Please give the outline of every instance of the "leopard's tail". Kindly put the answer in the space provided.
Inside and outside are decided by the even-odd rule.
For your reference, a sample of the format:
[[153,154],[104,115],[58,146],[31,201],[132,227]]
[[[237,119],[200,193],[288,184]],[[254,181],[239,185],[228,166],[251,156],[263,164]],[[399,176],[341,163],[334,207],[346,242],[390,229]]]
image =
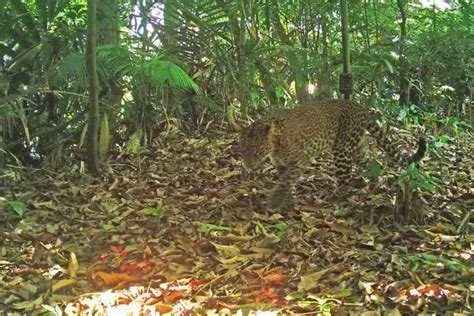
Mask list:
[[375,121],[369,125],[367,129],[369,132],[375,139],[378,145],[384,150],[391,160],[398,164],[406,166],[410,165],[411,163],[418,162],[424,157],[427,151],[427,144],[425,138],[419,138],[417,151],[413,154],[408,156],[402,153],[393,143],[388,137],[383,129],[379,127]]

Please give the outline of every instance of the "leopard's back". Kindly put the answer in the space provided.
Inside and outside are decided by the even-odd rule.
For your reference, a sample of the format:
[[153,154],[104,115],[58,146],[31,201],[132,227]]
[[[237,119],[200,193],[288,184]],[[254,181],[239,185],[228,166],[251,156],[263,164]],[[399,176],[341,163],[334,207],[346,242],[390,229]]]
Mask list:
[[331,152],[334,148],[337,142],[343,139],[348,142],[353,142],[358,143],[364,132],[367,127],[367,122],[371,116],[370,110],[355,103],[350,101],[335,100],[330,101],[306,104],[302,106],[280,112],[273,117],[275,135],[272,139],[272,157],[273,161],[283,165],[289,162],[301,164],[307,164],[312,157],[316,157],[325,152]]

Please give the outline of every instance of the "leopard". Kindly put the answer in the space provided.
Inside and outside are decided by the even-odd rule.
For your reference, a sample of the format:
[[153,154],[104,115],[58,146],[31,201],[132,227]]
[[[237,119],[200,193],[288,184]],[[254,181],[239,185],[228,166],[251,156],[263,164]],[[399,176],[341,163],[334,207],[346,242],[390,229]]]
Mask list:
[[267,199],[267,206],[273,209],[279,209],[287,207],[296,184],[307,166],[311,164],[311,160],[320,158],[324,153],[332,157],[332,165],[337,184],[335,192],[344,191],[352,177],[352,166],[360,162],[361,147],[366,131],[374,138],[376,143],[388,156],[393,164],[404,166],[419,162],[425,156],[427,149],[426,140],[421,136],[418,141],[418,147],[415,153],[410,155],[403,154],[391,140],[386,130],[378,125],[377,121],[379,114],[369,107],[352,100],[335,99],[333,100],[309,102],[289,109],[283,109],[254,122],[240,131],[239,142],[241,157],[243,164],[242,174],[244,179],[255,171],[268,157],[277,171],[277,180]]

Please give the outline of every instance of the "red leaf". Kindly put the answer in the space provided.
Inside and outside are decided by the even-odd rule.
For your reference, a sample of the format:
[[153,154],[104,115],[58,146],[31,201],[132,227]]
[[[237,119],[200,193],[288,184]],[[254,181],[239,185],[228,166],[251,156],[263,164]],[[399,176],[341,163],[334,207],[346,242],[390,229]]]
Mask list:
[[133,272],[139,270],[150,270],[146,268],[153,268],[155,265],[155,263],[148,259],[145,259],[145,260],[138,262],[133,261],[120,265],[120,271],[125,272]]
[[284,299],[279,297],[277,293],[274,292],[273,288],[269,287],[265,287],[262,293],[258,295],[255,299],[257,303],[268,303],[280,305],[284,305],[285,304],[285,300]]
[[111,246],[111,251],[118,257],[124,258],[128,256],[128,252],[123,249],[123,247],[119,246]]
[[263,278],[266,282],[271,283],[286,283],[288,280],[288,276],[285,274],[268,274],[270,275],[265,275]]
[[194,290],[200,287],[207,282],[204,281],[202,280],[193,279],[190,283],[191,288]]
[[181,291],[173,291],[165,294],[165,296],[164,301],[167,303],[173,303],[177,301],[179,299],[183,297],[183,292]]

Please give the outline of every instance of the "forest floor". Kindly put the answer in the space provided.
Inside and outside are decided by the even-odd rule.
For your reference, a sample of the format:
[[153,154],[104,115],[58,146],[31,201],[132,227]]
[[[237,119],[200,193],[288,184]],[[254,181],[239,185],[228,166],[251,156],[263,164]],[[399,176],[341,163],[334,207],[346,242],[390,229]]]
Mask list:
[[443,155],[438,157],[431,152],[421,165],[440,186],[434,191],[418,191],[412,203],[418,215],[408,223],[395,217],[396,169],[390,170],[375,184],[368,184],[346,200],[335,203],[324,202],[324,194],[332,190],[331,181],[324,168],[310,167],[297,187],[294,209],[283,212],[269,212],[264,208],[265,194],[274,182],[275,171],[268,165],[258,174],[253,206],[249,203],[249,185],[240,182],[240,162],[235,149],[235,136],[221,133],[208,138],[170,137],[137,157],[119,157],[108,163],[103,174],[97,180],[81,172],[78,161],[66,172],[17,169],[20,180],[3,188],[6,199],[24,202],[27,211],[21,219],[10,210],[0,212],[0,314],[19,315],[36,315],[50,309],[52,315],[60,315],[58,304],[71,315],[126,315],[125,311],[141,310],[143,315],[152,315],[152,310],[175,315],[212,314],[265,310],[288,314],[321,315],[416,315],[422,313],[469,315],[474,314],[474,213],[473,161],[474,143],[472,135],[456,137],[456,142],[447,144]]

